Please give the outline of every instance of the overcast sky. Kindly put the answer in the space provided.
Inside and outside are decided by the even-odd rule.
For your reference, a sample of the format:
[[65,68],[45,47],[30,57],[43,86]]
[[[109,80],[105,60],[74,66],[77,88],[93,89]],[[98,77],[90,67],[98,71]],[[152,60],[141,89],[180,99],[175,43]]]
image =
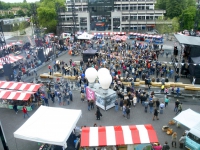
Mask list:
[[[0,1],[6,2],[15,3],[19,2],[23,2],[23,0],[2,0]],[[40,0],[25,0],[28,2],[35,2]]]

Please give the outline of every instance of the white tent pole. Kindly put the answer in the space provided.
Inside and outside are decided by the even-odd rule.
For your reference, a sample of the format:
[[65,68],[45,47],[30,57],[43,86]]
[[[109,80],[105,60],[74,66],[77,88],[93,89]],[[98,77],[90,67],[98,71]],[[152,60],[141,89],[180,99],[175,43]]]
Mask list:
[[16,143],[16,138],[15,138],[16,150],[18,150],[17,141]]

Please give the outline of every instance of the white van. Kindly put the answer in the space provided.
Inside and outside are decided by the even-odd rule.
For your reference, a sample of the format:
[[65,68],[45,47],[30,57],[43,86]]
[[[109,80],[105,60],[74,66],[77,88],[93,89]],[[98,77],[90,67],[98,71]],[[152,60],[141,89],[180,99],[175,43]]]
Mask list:
[[199,122],[196,126],[191,129],[190,130],[187,135],[186,138],[185,147],[192,150],[200,150],[200,124]]

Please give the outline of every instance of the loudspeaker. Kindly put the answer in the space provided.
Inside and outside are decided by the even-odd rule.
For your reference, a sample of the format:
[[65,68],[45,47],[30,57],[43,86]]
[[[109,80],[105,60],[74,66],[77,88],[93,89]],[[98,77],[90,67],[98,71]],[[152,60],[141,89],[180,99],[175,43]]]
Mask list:
[[6,80],[10,81],[14,80],[13,69],[11,65],[12,64],[4,64],[3,67],[4,73],[4,77],[5,75]]
[[38,57],[41,62],[41,63],[45,62],[45,58],[44,53],[42,48],[41,48],[39,49],[38,50]]

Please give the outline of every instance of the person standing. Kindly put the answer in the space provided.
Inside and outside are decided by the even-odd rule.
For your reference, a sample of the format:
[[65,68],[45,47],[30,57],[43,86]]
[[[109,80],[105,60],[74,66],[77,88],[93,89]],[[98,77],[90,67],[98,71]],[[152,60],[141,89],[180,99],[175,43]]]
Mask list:
[[13,109],[17,115],[17,112],[18,114],[17,104],[15,103],[14,102]]
[[160,143],[156,143],[158,144],[152,146],[153,150],[162,150],[162,145],[161,147]]
[[115,110],[117,113],[118,109],[118,104],[119,106],[118,101],[117,99],[115,102]]
[[124,104],[122,108],[124,118],[126,115],[126,104]]
[[96,116],[96,120],[100,120],[100,117],[102,117],[102,115],[100,111],[99,107],[97,107]]
[[26,106],[24,105],[22,109],[24,115],[24,119],[25,119],[25,115],[27,115],[29,118],[29,115],[28,115]]
[[165,98],[165,109],[168,104],[169,102],[169,99],[167,95]]
[[154,111],[153,121],[154,121],[156,117],[157,120],[159,120],[158,115],[158,111],[156,107]]
[[53,92],[51,92],[50,96],[53,103],[55,102],[55,93]]
[[69,90],[69,95],[70,101],[73,101],[73,95],[71,90]]
[[144,103],[145,110],[144,110],[146,114],[147,112],[149,103],[147,99]]
[[163,146],[163,149],[161,150],[170,150],[170,145],[169,147],[167,140]]
[[130,110],[129,106],[126,106],[126,118],[129,119],[130,119]]
[[177,134],[175,131],[172,135],[172,144],[171,142],[172,146],[173,148],[175,145],[175,149],[176,147],[177,135]]
[[153,113],[153,104],[154,104],[152,100],[150,100],[149,105],[150,109],[150,113]]
[[178,147],[182,149],[184,146],[186,138],[186,135],[184,133],[179,140],[179,144],[181,145]]
[[178,107],[180,103],[178,99],[177,99],[175,103],[174,113],[175,112],[179,111],[178,110]]
[[91,103],[89,99],[88,101],[88,111],[90,111],[91,107]]
[[165,105],[162,101],[159,107],[160,109],[160,114],[163,114],[163,110],[165,106]]

